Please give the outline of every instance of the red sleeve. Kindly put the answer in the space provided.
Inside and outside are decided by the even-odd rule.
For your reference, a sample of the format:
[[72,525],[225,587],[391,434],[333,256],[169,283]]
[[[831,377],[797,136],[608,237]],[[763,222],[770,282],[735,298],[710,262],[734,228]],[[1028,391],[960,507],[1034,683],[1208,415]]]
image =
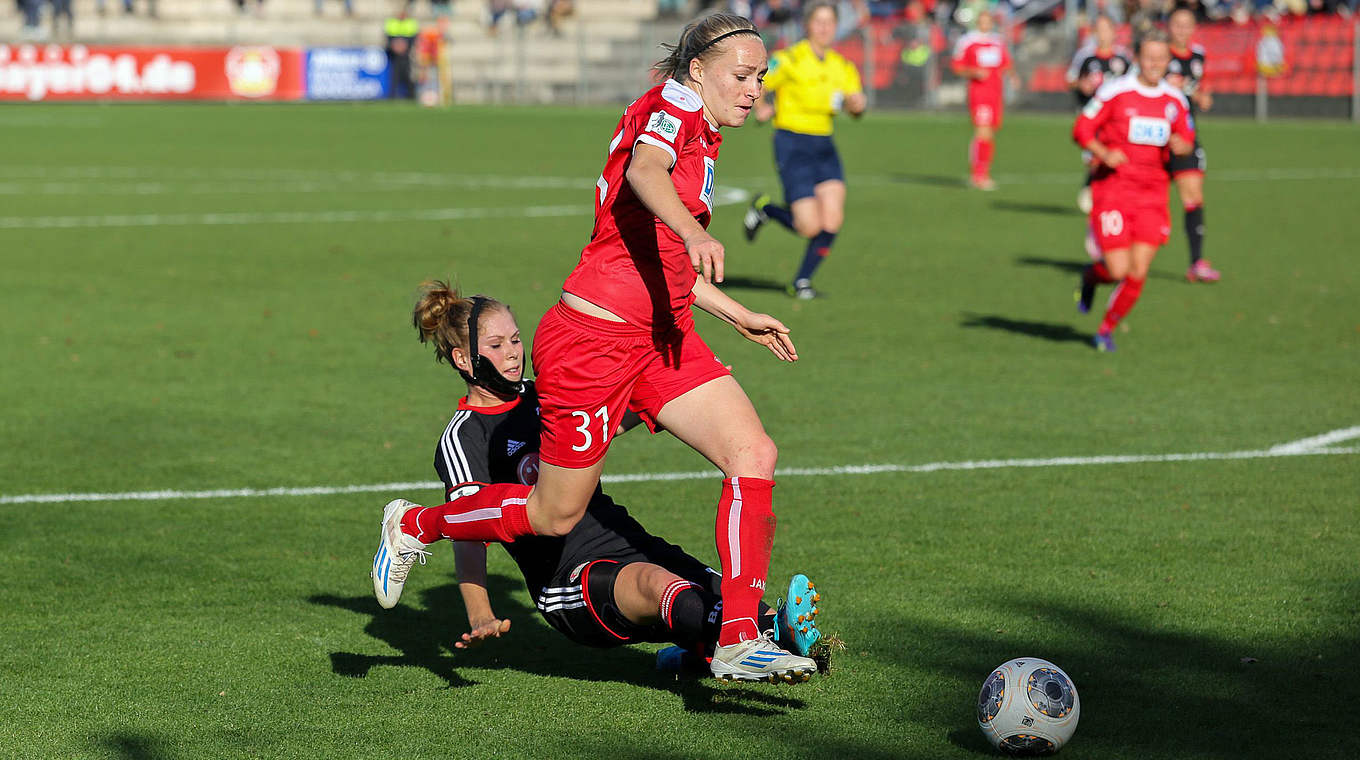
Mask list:
[[1099,90],[1078,116],[1073,128],[1073,138],[1077,145],[1084,147],[1095,137],[1100,127],[1108,120],[1110,110],[1107,106],[1107,102],[1101,98]]
[[638,112],[638,132],[635,142],[643,142],[666,151],[671,156],[671,165],[675,163],[681,146],[696,135],[696,115],[702,120],[701,112],[689,112],[665,102],[654,102]]
[[974,65],[971,61],[971,56],[974,46],[970,44],[962,47],[956,47],[952,61],[952,66],[956,71],[961,67]]

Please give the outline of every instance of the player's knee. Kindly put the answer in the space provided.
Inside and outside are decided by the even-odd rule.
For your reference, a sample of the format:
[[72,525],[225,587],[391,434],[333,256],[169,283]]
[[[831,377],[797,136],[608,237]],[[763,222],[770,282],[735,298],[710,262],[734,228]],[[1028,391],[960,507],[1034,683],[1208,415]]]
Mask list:
[[823,228],[820,216],[807,215],[795,218],[794,223],[795,231],[801,236],[805,238],[811,238],[817,235]]
[[1112,278],[1116,280],[1121,280],[1128,276],[1130,269],[1129,265],[1123,261],[1114,261],[1106,258],[1106,266]]
[[573,530],[579,522],[584,513],[579,512],[570,514],[549,514],[541,516],[540,519],[531,521],[536,535],[555,537],[565,536]]
[[723,469],[728,476],[743,476],[773,479],[778,457],[778,448],[770,437],[762,432],[736,451],[728,466]]

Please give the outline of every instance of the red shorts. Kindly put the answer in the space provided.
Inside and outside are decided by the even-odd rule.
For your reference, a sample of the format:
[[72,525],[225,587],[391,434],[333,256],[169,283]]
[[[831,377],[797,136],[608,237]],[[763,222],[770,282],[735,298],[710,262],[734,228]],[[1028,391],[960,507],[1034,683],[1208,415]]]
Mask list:
[[655,346],[652,333],[627,323],[615,322],[587,315],[559,303],[546,312],[535,333],[531,357],[541,409],[540,461],[566,468],[586,468],[603,458],[625,411],[631,408],[654,430],[657,415],[668,402],[707,382],[731,374],[695,331],[691,315],[679,315],[679,334],[662,350]]
[[1003,114],[1003,105],[999,99],[984,99],[970,100],[969,107],[972,123],[976,126],[985,126],[998,129],[1002,126]]
[[1144,243],[1159,247],[1168,241],[1170,230],[1170,219],[1166,202],[1155,205],[1143,205],[1126,203],[1114,204],[1095,204],[1090,214],[1090,229],[1100,250],[1105,252],[1127,248],[1135,242]]

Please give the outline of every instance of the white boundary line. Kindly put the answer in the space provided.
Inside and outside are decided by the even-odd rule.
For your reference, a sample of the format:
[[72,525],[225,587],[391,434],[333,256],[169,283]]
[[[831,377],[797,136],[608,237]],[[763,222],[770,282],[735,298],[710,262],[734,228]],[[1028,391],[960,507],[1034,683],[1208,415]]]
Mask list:
[[[858,475],[889,473],[930,473],[944,471],[1026,468],[1258,459],[1299,456],[1360,454],[1360,447],[1327,448],[1332,444],[1360,437],[1360,425],[1259,450],[1138,455],[1119,455],[940,462],[912,465],[888,464],[779,469],[777,473],[779,477]],[[6,504],[219,499],[280,496],[305,496],[384,492],[404,492],[443,488],[443,483],[435,481],[421,481],[339,486],[251,488],[187,491],[170,489],[153,491],[101,493],[29,494],[0,496],[0,505]],[[656,482],[714,478],[719,473],[715,470],[703,471],[607,475],[602,478],[603,483]]]
[[[254,212],[227,212],[184,214],[122,214],[75,216],[0,217],[0,229],[58,229],[182,226],[236,226],[266,224],[327,223],[375,223],[405,221],[450,221],[504,218],[531,218],[585,216],[594,212],[591,205],[547,205],[543,206],[477,207],[393,210],[353,210]],[[715,205],[730,205],[744,202],[750,196],[746,191],[730,187],[718,187],[714,192]]]

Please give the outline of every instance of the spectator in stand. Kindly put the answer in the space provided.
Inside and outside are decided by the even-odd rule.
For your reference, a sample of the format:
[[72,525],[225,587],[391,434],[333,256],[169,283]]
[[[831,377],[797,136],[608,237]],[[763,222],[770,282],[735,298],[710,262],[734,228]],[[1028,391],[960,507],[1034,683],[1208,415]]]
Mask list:
[[52,39],[63,39],[59,26],[63,16],[66,21],[66,32],[65,39],[70,39],[74,37],[72,7],[71,0],[51,0],[52,12]]
[[[249,10],[249,0],[235,0],[240,14],[245,15]],[[255,7],[255,11],[256,15],[262,15],[263,4],[263,0],[256,0]],[[131,13],[131,0],[125,0],[127,8],[127,12]]]
[[[353,0],[343,0],[345,16],[350,17],[354,16]],[[324,0],[314,0],[314,12],[316,16],[321,16],[323,13]]]
[[386,51],[391,75],[391,86],[388,97],[413,99],[416,95],[414,85],[412,69],[412,48],[419,31],[419,22],[410,16],[410,3],[406,2],[396,15],[388,18],[384,25],[386,40]]
[[538,17],[543,9],[543,3],[536,0],[490,0],[489,5],[490,22],[489,31],[493,35],[497,33],[501,18],[509,13],[513,13],[516,23],[521,27],[526,26]]
[[548,6],[545,18],[550,34],[557,36],[561,36],[561,22],[574,13],[574,0],[548,0]]

